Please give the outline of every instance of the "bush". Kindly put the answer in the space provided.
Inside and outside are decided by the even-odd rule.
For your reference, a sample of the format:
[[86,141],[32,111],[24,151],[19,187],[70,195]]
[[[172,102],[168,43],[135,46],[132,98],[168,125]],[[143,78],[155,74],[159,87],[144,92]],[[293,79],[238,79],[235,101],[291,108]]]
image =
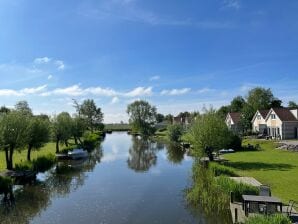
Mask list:
[[95,149],[99,144],[100,139],[101,139],[100,135],[93,133],[85,133],[83,137],[84,138],[83,143],[83,148],[88,151],[91,151]]
[[11,178],[5,177],[0,176],[0,193],[5,193],[9,192],[10,189],[12,185],[12,181]]
[[228,141],[227,148],[230,149],[234,149],[236,151],[240,150],[242,146],[242,140],[240,136],[239,138],[239,136],[232,133],[231,132],[229,143]]
[[56,157],[54,155],[50,154],[47,154],[49,155],[38,157],[38,158],[31,161],[26,161],[16,164],[15,169],[15,170],[19,171],[23,171],[28,170],[39,172],[44,172],[48,170],[54,165],[56,161]]
[[216,178],[216,182],[225,193],[226,191],[226,194],[230,194],[230,192],[233,192],[234,194],[234,198],[236,201],[240,201],[242,200],[242,196],[243,194],[248,195],[257,195],[259,194],[259,190],[257,187],[246,184],[236,182],[228,177],[224,176],[220,176]]
[[222,165],[219,164],[214,162],[211,162],[209,165],[210,168],[213,172],[215,176],[225,175],[228,176],[237,176],[237,175],[232,168]]
[[292,223],[290,219],[287,217],[281,214],[274,214],[276,215],[268,216],[264,216],[260,215],[249,217],[245,223],[246,224],[290,224]]
[[168,126],[168,137],[170,141],[178,142],[180,139],[183,133],[183,128],[182,126],[178,124],[176,124]]

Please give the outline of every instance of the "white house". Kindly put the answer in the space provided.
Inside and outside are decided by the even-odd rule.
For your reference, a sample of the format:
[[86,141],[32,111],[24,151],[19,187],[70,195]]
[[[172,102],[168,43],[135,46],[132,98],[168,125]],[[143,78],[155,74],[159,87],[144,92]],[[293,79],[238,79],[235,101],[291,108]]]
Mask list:
[[298,109],[280,108],[271,108],[266,117],[265,120],[267,127],[267,132],[268,136],[270,136],[274,138],[285,139],[297,139],[298,137]]
[[252,130],[255,132],[263,134],[267,134],[267,125],[265,120],[267,115],[270,110],[257,110],[257,111],[254,116],[251,122],[252,122]]
[[225,122],[229,129],[237,133],[240,131],[240,127],[241,113],[239,112],[232,112],[228,113],[226,117]]

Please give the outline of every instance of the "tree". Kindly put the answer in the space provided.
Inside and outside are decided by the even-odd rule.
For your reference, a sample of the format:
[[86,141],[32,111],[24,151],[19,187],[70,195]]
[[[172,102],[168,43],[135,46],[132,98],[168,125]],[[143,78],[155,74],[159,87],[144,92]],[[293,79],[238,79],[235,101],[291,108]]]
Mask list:
[[15,110],[25,115],[32,116],[33,114],[31,108],[30,109],[29,105],[27,101],[20,101],[18,102],[17,102],[15,106]]
[[271,103],[270,106],[272,108],[278,108],[282,107],[282,100],[278,99],[279,98],[274,98]]
[[9,170],[13,169],[13,154],[15,149],[19,149],[24,147],[26,144],[26,139],[28,128],[28,122],[29,124],[28,116],[26,116],[20,112],[16,111],[13,111],[9,113],[2,116],[1,115],[0,126],[0,145],[4,148],[7,168]]
[[255,112],[252,106],[248,104],[246,104],[243,108],[241,112],[240,125],[243,132],[246,132],[251,129],[251,121],[255,113]]
[[275,98],[270,88],[266,89],[261,87],[257,87],[252,89],[248,92],[247,100],[247,104],[252,107],[253,111],[255,112],[258,110],[266,109],[270,109],[271,105],[271,104],[275,99]]
[[213,160],[212,151],[217,151],[224,148],[228,145],[230,141],[228,136],[230,136],[230,132],[224,121],[222,119],[213,109],[209,109],[211,110],[206,110],[204,114],[200,115],[196,120],[186,135],[186,139],[194,146],[194,154],[199,157],[200,157],[206,154],[209,156],[210,160]]
[[10,109],[4,106],[1,106],[0,110],[0,114],[6,114],[10,112]]
[[175,124],[168,126],[168,137],[170,141],[175,142],[179,142],[180,138],[181,137],[183,133],[183,129],[182,125],[178,124]]
[[233,112],[240,112],[243,108],[246,103],[244,98],[242,96],[238,96],[234,98],[231,102],[230,107],[230,111]]
[[59,114],[60,115],[54,117],[52,121],[53,132],[53,136],[56,143],[56,153],[59,153],[59,145],[60,143],[64,143],[67,147],[68,145],[68,140],[72,135],[72,119],[68,112],[63,112]]
[[27,160],[30,161],[31,159],[31,150],[33,149],[37,149],[41,148],[44,144],[48,142],[50,133],[49,125],[50,126],[48,121],[43,119],[40,117],[32,117],[29,122],[27,134],[27,142],[26,142],[28,147],[27,156]]
[[138,100],[128,105],[127,110],[127,112],[130,118],[129,117],[129,122],[132,126],[133,131],[138,132],[139,132],[143,135],[150,135],[154,133],[154,127],[156,123],[156,117],[157,113],[156,111],[156,107],[152,106],[147,102],[142,100]]
[[165,117],[163,114],[158,113],[156,116],[157,123],[160,123],[164,121]]
[[298,108],[298,104],[297,103],[293,101],[289,101],[288,103],[288,107],[293,108]]
[[97,128],[100,129],[102,129],[103,113],[101,112],[101,108],[97,107],[94,101],[95,100],[88,99],[84,101],[83,102],[78,108],[79,108],[79,114],[82,118],[86,120],[87,127],[92,131]]
[[84,132],[85,131],[87,127],[86,126],[86,122],[81,117],[77,116],[75,116],[72,120],[72,136],[74,137],[75,143],[76,144],[80,143],[81,144],[82,144],[81,137],[83,136]]
[[217,111],[218,116],[219,116],[224,120],[229,112],[231,112],[231,110],[230,106],[224,106],[220,107]]
[[173,120],[173,115],[169,114],[167,115],[166,115],[164,119],[168,124],[172,124]]

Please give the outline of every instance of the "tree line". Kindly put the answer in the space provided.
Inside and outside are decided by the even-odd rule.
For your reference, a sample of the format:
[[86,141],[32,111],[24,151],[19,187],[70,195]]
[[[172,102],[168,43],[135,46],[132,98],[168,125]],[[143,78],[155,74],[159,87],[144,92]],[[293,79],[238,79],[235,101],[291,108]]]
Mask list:
[[5,151],[6,168],[9,170],[13,169],[13,158],[14,152],[26,149],[27,151],[27,160],[31,161],[31,152],[40,148],[50,141],[54,141],[56,144],[56,153],[60,152],[60,145],[69,146],[69,139],[74,139],[75,144],[83,144],[81,139],[85,131],[103,130],[103,113],[101,112],[101,108],[97,107],[93,99],[86,99],[81,105],[74,99],[74,106],[77,112],[72,116],[67,112],[62,112],[51,117],[43,114],[39,115],[33,115],[32,111],[27,101],[18,101],[12,110],[4,106],[0,107],[0,149]]

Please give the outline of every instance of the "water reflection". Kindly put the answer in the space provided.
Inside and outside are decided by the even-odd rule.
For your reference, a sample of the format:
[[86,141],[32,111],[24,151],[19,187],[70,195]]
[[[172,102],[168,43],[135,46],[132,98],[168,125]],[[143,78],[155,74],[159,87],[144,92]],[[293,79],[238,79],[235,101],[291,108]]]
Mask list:
[[184,158],[185,153],[186,153],[185,149],[182,148],[179,144],[171,143],[167,145],[167,156],[168,160],[174,163],[175,164],[180,164]]
[[159,149],[156,144],[148,139],[141,138],[137,136],[137,137],[133,136],[132,139],[132,145],[129,150],[129,157],[127,161],[128,167],[137,172],[143,172],[148,171],[150,167],[156,165],[157,159],[156,153]]

